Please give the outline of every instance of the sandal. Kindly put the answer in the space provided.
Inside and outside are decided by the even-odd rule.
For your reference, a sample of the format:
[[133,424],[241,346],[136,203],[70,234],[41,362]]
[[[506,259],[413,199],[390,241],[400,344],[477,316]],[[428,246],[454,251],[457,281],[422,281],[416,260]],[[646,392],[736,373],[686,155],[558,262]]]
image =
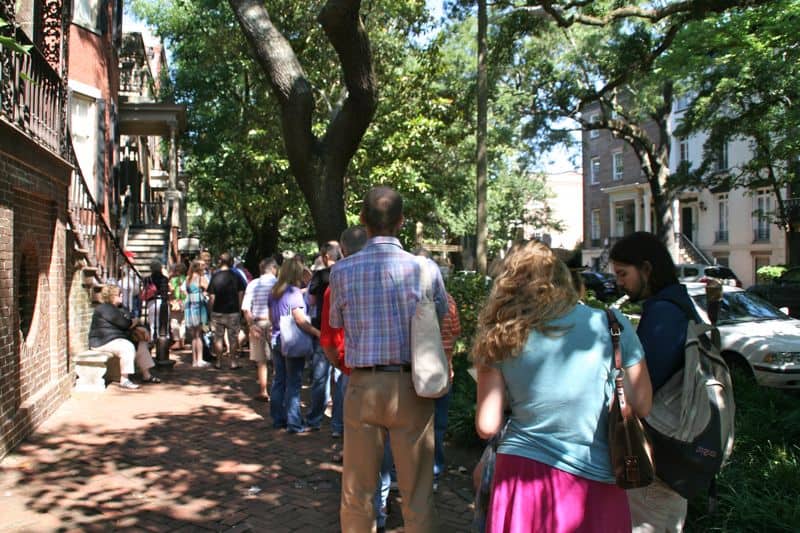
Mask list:
[[143,383],[156,384],[160,383],[163,381],[161,379],[154,375],[152,375],[148,378],[142,380]]

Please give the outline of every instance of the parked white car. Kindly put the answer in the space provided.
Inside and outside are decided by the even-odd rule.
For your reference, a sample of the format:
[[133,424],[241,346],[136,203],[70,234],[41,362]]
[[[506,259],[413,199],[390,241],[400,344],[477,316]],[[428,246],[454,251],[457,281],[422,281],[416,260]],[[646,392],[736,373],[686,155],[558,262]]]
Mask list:
[[[739,366],[750,370],[757,383],[766,386],[781,388],[800,388],[800,320],[792,318],[758,296],[735,287],[723,286],[723,298],[717,324],[720,333],[721,347],[723,355],[730,366]],[[701,317],[707,322],[705,284],[697,283],[686,283],[687,288]]]
[[690,263],[683,263],[676,265],[676,273],[679,281],[683,283],[692,282],[699,282],[704,283],[710,278],[717,279],[724,285],[742,287],[742,283],[731,269],[727,267],[719,265],[710,265]]

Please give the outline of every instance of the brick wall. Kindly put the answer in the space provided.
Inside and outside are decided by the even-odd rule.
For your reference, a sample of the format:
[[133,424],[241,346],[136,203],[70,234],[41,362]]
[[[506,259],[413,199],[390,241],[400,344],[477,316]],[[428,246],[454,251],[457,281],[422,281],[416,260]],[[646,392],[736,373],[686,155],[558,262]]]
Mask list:
[[69,396],[73,382],[68,360],[67,277],[68,270],[66,207],[69,168],[64,162],[28,142],[23,135],[0,123],[0,457],[6,454],[40,424]]

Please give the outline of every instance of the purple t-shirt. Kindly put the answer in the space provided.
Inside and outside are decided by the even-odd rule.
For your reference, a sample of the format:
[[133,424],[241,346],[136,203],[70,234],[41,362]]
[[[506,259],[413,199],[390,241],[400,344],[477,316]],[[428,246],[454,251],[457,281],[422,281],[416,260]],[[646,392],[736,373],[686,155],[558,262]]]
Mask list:
[[280,298],[276,300],[270,293],[269,304],[270,321],[273,325],[272,330],[272,343],[273,346],[280,335],[280,316],[289,315],[294,308],[302,308],[305,312],[306,306],[302,291],[298,288],[294,286],[289,286]]

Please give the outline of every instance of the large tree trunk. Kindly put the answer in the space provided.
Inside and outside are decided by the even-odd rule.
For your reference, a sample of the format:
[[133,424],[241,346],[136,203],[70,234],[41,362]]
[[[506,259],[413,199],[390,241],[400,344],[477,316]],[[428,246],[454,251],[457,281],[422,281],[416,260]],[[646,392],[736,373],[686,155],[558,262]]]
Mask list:
[[478,45],[477,76],[477,113],[476,156],[477,160],[476,185],[476,258],[478,272],[485,275],[487,271],[487,243],[488,239],[487,206],[487,128],[488,102],[487,47],[487,29],[488,21],[486,0],[478,0],[478,33],[477,37]]
[[245,257],[245,264],[252,274],[257,276],[258,270],[258,264],[262,259],[274,256],[277,252],[278,241],[280,236],[279,225],[282,215],[277,215],[273,218],[264,219],[260,226],[252,232],[251,239]]
[[338,238],[346,223],[344,203],[344,178],[348,165],[373,117],[377,104],[377,92],[369,42],[359,14],[360,0],[329,0],[320,13],[318,19],[339,57],[348,94],[344,104],[332,119],[322,140],[317,139],[311,129],[314,104],[311,87],[296,56],[287,40],[274,26],[262,0],[228,0],[262,68],[270,80],[273,92],[280,106],[283,137],[291,170],[310,210],[318,243]]

